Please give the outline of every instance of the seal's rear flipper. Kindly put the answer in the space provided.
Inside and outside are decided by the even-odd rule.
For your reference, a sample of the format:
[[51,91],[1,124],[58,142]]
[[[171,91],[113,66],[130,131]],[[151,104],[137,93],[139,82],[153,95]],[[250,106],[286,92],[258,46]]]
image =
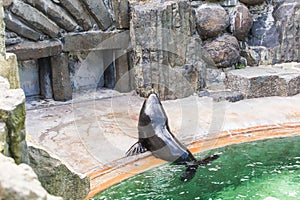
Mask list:
[[198,167],[199,166],[189,166],[185,169],[187,170],[181,175],[180,180],[184,182],[190,181],[195,175],[196,171]]
[[202,166],[206,165],[211,162],[215,160],[220,157],[217,155],[213,155],[211,156],[210,156],[202,160],[196,162],[196,163],[189,165],[188,164],[186,170],[181,176],[181,181],[187,182],[188,181],[192,179],[195,175],[196,171],[198,167],[198,166]]
[[146,152],[148,150],[139,142],[136,143],[127,151],[125,155],[127,156],[131,156]]
[[218,157],[219,159],[219,155],[214,155],[210,156],[204,159],[197,162],[199,166],[203,166],[206,165],[211,162],[217,159]]

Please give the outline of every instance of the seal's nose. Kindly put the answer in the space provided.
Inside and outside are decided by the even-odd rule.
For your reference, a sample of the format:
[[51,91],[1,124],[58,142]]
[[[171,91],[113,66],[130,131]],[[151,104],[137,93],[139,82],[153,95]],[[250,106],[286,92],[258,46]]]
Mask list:
[[150,95],[147,100],[147,103],[151,104],[155,104],[159,103],[159,100],[156,94],[150,94]]

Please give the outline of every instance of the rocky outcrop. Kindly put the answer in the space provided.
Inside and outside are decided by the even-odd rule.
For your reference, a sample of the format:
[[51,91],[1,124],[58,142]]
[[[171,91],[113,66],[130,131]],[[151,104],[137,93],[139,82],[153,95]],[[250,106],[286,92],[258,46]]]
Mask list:
[[218,67],[222,68],[223,67],[227,67],[231,66],[235,64],[239,61],[240,57],[240,50],[238,40],[234,36],[227,34],[225,34],[213,40],[208,40],[203,43],[203,48],[208,52],[210,56]]
[[33,170],[28,165],[24,164],[16,165],[12,159],[4,156],[0,153],[0,199],[11,200],[17,199],[20,200],[62,200],[62,198],[53,196],[49,194],[42,186]]
[[225,10],[224,8],[217,4],[207,3],[208,4],[203,4],[196,9],[196,18],[197,30],[202,39],[212,38],[217,36],[223,32],[229,25],[229,18],[228,14]]
[[65,164],[55,156],[51,154],[45,150],[30,142],[28,144],[29,164],[37,175],[43,187],[52,195],[61,196],[65,199],[72,200],[84,199],[87,195],[89,191],[90,185],[89,178],[84,175],[74,172],[70,167]]
[[[282,0],[284,1],[273,1],[267,4],[262,4],[261,6],[257,6],[251,7],[250,11],[254,17],[253,21],[253,27],[249,36],[249,45],[250,53],[254,51],[256,55],[257,54],[255,63],[262,64],[272,64],[286,62],[299,61],[299,41],[300,33],[296,30],[299,23],[299,14],[298,9],[300,2],[296,1]],[[250,58],[249,53],[246,57]]]
[[275,25],[275,20],[273,16],[273,6],[268,4],[266,12],[260,13],[262,14],[258,17],[254,19],[253,26],[251,30],[251,33],[249,37],[249,45],[252,46],[263,46],[268,48],[272,48],[280,45],[279,42],[279,35],[277,29]]
[[[71,171],[68,167],[59,160],[51,156],[47,152],[32,145],[28,148],[26,140],[25,127],[25,96],[23,90],[20,89],[19,74],[16,57],[14,54],[6,54],[5,49],[1,48],[3,51],[0,56],[0,145],[0,199],[41,200],[49,199],[50,200],[63,199],[61,198],[52,196],[47,193],[43,186],[53,194],[58,194],[62,196],[66,199],[83,199],[87,194],[89,190],[89,178]],[[57,75],[53,72],[56,78],[66,78],[62,76],[66,70],[68,62],[62,62],[66,68],[57,67]],[[53,56],[52,62],[56,65],[61,65],[62,59]],[[39,175],[37,176],[29,166],[21,163],[29,163]],[[0,35],[0,45],[4,45],[4,35]],[[19,166],[16,165],[11,158],[5,158],[2,154],[12,157]],[[65,80],[61,80],[63,84],[68,85]],[[4,19],[0,17],[0,25]],[[42,181],[42,186],[38,179],[38,177]],[[1,11],[0,16],[5,15]],[[43,64],[43,59],[39,62]],[[72,90],[68,88],[69,93]],[[66,74],[70,75],[67,70]],[[56,88],[64,88],[60,86]],[[55,90],[55,94],[59,93]]]
[[2,136],[6,138],[7,146],[3,152],[15,159],[17,163],[27,162],[26,146],[25,135],[25,97],[24,93],[22,89],[9,89],[9,84],[7,80],[0,76],[1,77],[0,82],[0,88],[1,92],[0,97],[0,122],[5,123],[5,130],[4,134],[8,134]]
[[[28,161],[25,137],[25,96],[23,90],[19,89],[20,85],[18,69],[16,56],[13,54],[6,54],[4,43],[5,39],[4,34],[4,29],[1,29],[2,33],[0,36],[0,51],[1,49],[0,56],[0,115],[0,153],[10,156],[18,163],[26,162]],[[4,28],[3,18],[4,14],[2,7],[2,2],[0,2],[0,24],[1,28]]]
[[170,99],[181,98],[189,95],[205,86],[205,76],[207,63],[205,60],[206,53],[201,48],[201,40],[197,35],[193,35],[195,32],[194,16],[190,6],[187,1],[167,1],[163,2],[157,0],[149,2],[138,2],[131,4],[132,11],[131,16],[131,39],[133,50],[133,66],[135,75],[135,82],[137,90],[140,94],[145,95],[153,88],[159,95],[161,99]]

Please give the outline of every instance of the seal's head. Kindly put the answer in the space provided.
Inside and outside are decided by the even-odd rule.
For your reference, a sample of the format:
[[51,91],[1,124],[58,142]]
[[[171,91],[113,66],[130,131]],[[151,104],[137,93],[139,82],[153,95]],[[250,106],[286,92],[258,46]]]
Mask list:
[[151,121],[153,127],[155,127],[159,125],[163,125],[166,123],[167,119],[167,117],[160,101],[158,97],[155,93],[151,93],[147,99],[146,99],[144,104],[145,108],[144,113],[148,116]]

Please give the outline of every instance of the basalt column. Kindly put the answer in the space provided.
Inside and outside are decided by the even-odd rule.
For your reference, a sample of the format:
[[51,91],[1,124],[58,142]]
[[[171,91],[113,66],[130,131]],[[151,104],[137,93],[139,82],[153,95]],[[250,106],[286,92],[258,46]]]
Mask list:
[[154,0],[150,2],[136,2],[131,4],[131,13],[130,32],[133,51],[132,56],[135,83],[138,93],[145,97],[152,88],[157,92],[161,99],[174,99],[188,96],[205,86],[205,76],[207,64],[204,60],[206,56],[201,48],[201,39],[196,35],[193,10],[190,6],[188,1],[180,0],[174,0],[166,1]]

